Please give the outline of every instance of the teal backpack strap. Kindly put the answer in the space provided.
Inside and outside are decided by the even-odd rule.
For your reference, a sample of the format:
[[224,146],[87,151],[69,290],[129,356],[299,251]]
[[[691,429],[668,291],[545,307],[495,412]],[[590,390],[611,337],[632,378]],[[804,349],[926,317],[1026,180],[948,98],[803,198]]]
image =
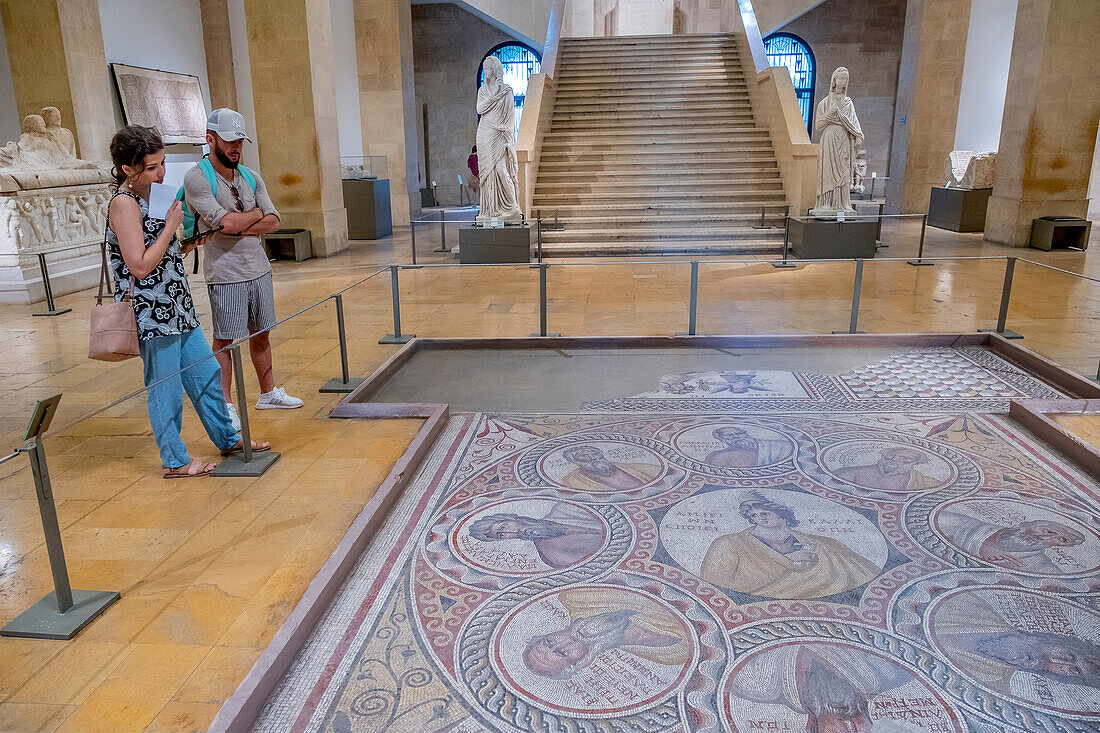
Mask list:
[[217,189],[217,184],[216,175],[212,165],[208,157],[203,157],[198,164],[199,169],[203,172],[213,195],[216,195]]
[[243,165],[238,165],[237,169],[240,173],[242,177],[249,186],[254,194],[256,190],[256,179],[254,174],[247,168]]

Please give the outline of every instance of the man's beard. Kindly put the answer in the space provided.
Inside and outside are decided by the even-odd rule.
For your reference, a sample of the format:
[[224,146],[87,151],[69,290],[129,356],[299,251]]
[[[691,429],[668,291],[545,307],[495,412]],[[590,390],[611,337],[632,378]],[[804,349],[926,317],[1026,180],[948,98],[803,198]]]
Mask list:
[[587,471],[605,476],[609,476],[613,474],[615,470],[615,466],[612,462],[605,460],[590,461],[586,466],[582,467]]
[[999,530],[996,542],[998,548],[1008,551],[1030,552],[1044,549],[1045,545],[1040,541],[1028,535],[1022,528],[1016,527]]
[[598,614],[585,618],[581,618],[574,622],[572,630],[575,636],[590,646],[596,654],[609,649],[616,648],[622,645],[631,617],[637,612],[626,609]]
[[521,538],[528,540],[546,539],[560,537],[564,535],[565,531],[559,527],[554,526],[547,523],[541,522],[537,524],[529,524],[524,527],[521,532]]
[[215,156],[220,163],[229,170],[236,170],[239,163],[231,160],[228,156],[216,147],[213,150]]
[[757,450],[758,446],[756,439],[749,437],[747,438],[742,438],[736,439],[728,443],[729,447],[739,450],[744,450],[748,451]]

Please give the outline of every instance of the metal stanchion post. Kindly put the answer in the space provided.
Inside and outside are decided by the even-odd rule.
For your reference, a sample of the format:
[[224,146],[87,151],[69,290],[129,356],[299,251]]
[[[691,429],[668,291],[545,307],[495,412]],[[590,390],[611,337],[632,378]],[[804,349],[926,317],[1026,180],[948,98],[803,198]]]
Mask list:
[[539,285],[540,289],[539,312],[540,321],[539,334],[532,333],[531,336],[548,337],[546,336],[555,337],[562,335],[559,333],[548,333],[548,299],[547,272],[550,265],[543,263],[539,263],[531,267],[539,269]]
[[787,209],[788,213],[784,217],[783,257],[782,262],[773,262],[772,266],[776,268],[793,268],[797,265],[788,261],[789,247],[789,230],[790,218],[788,205]]
[[411,245],[412,263],[415,265],[417,261],[416,258],[416,248],[415,225],[415,221],[410,220],[410,233]]
[[393,314],[394,332],[385,336],[379,340],[378,344],[403,344],[408,342],[415,338],[415,334],[402,334],[400,312],[399,266],[395,265],[391,265],[391,295]]
[[995,333],[1007,339],[1022,339],[1023,335],[1006,328],[1006,324],[1011,294],[1012,282],[1017,257],[1007,257],[1005,275],[1003,284],[1001,301],[996,329],[979,329],[978,332]]
[[447,253],[451,250],[447,248],[446,239],[446,222],[445,217],[446,211],[441,209],[439,213],[440,217],[440,225],[441,247],[433,251],[438,252]]
[[541,211],[536,219],[537,250],[537,261],[542,264],[543,261],[542,230],[542,226]]
[[907,264],[914,266],[932,266],[936,263],[928,262],[923,262],[923,253],[927,222],[927,214],[922,216],[920,237],[918,251],[918,257],[916,261],[907,261]]
[[853,290],[849,329],[845,331],[833,331],[834,334],[852,334],[863,333],[857,330],[864,261],[862,258],[856,258],[856,267],[853,286]]
[[56,309],[46,261],[44,253],[37,253],[39,263],[47,307],[48,311],[32,314],[35,316],[57,316],[71,311],[72,308]]
[[754,225],[753,229],[760,229],[771,228],[766,225],[765,218],[765,214],[766,206],[762,205],[760,208],[760,221],[758,225]]
[[361,378],[350,379],[348,360],[346,335],[342,293],[337,293],[332,296],[335,301],[341,362],[342,378],[334,378],[325,383],[318,391],[322,393],[350,393],[365,380]]
[[888,248],[890,245],[883,243],[881,234],[882,228],[882,217],[885,204],[883,203],[878,203],[878,216],[876,228],[876,246],[880,248]]
[[704,334],[697,334],[697,316],[698,294],[698,277],[699,263],[692,260],[691,265],[689,300],[688,326],[689,326],[687,333],[677,333],[676,336],[695,336]]
[[260,477],[282,456],[276,451],[253,452],[246,391],[244,380],[243,365],[239,343],[229,347],[236,390],[237,406],[241,424],[240,434],[243,452],[225,457],[211,473],[212,476],[227,477]]
[[41,436],[47,430],[61,398],[59,394],[38,402],[24,437],[28,442],[17,451],[29,457],[54,585],[54,590],[0,629],[0,635],[6,636],[65,640],[70,639],[121,596],[117,591],[73,590],[70,584],[47,464]]

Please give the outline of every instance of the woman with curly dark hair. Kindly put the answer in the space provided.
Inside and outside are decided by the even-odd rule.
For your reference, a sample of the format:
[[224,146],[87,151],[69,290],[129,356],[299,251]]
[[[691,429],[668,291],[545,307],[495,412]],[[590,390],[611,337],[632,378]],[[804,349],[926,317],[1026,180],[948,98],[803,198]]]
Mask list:
[[[182,259],[198,242],[183,248],[175,233],[183,221],[182,204],[174,201],[163,220],[149,217],[148,203],[152,184],[164,182],[164,143],[155,128],[130,125],[117,132],[110,145],[117,190],[109,203],[107,233],[109,263],[116,283],[116,301],[131,291],[138,331],[151,426],[161,454],[165,478],[182,478],[208,475],[216,465],[190,458],[180,436],[183,406],[182,394],[185,389],[211,440],[225,456],[243,450],[240,436],[232,427],[220,386],[220,369],[199,326]],[[253,441],[253,451],[269,450],[269,444]]]

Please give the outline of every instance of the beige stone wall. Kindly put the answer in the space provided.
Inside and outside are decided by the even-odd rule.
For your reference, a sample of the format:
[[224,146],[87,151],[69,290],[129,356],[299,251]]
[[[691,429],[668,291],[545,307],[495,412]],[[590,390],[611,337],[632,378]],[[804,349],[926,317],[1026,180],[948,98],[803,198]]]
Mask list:
[[427,106],[427,179],[438,182],[441,202],[447,205],[458,205],[457,174],[466,180],[468,176],[466,161],[475,142],[477,122],[476,105],[476,81],[478,68],[485,54],[500,43],[515,41],[509,35],[453,4],[430,4],[413,6],[412,18],[416,95],[418,102]]
[[74,131],[79,155],[87,159],[100,160],[108,158],[109,141],[115,131],[111,91],[96,0],[59,0],[55,2],[16,0],[0,0],[0,17],[3,23],[19,117],[39,113],[44,106],[56,106],[61,112],[65,125]]
[[[828,0],[792,22],[777,30],[800,36],[811,48],[817,64],[817,78],[814,97],[814,106],[828,94],[830,77],[835,67],[844,66],[850,70],[850,93],[866,138],[868,172],[877,171],[879,176],[888,175],[891,142],[894,125],[894,110],[906,9],[906,0]],[[821,132],[811,131],[812,141],[819,142]]]
[[333,59],[329,0],[244,0],[249,29],[249,54],[262,175],[285,228],[302,227],[312,232],[314,255],[327,256],[347,248],[347,226],[342,194],[337,138],[335,89],[332,74]]
[[632,35],[642,35],[671,34],[673,25],[673,0],[618,0],[617,35],[623,36]]
[[213,109],[224,107],[237,109],[237,96],[227,0],[199,0],[201,13],[203,37],[211,104]]
[[954,147],[954,143],[969,20],[970,0],[909,0],[907,5],[903,47],[900,67],[887,197],[889,206],[906,211],[927,212],[931,187],[943,185],[944,160]]
[[396,224],[419,216],[419,189],[415,94],[411,9],[409,0],[354,0],[356,47],[364,155],[386,155],[390,182],[392,218]]
[[[1095,50],[1100,31],[1100,3],[1075,0],[1020,0],[1018,10],[998,153],[996,179],[987,214],[985,239],[1020,247],[1027,246],[1032,220],[1040,216],[1086,216],[1088,212],[1088,189],[1093,163],[1100,109],[1100,56]],[[1091,53],[1068,52],[1077,49],[1091,49]]]

